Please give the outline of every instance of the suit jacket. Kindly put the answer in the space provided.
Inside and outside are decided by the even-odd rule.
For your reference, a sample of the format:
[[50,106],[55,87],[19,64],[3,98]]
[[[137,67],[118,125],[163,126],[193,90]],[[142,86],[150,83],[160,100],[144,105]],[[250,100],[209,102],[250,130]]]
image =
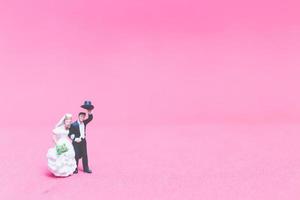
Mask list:
[[[69,132],[68,136],[72,139],[73,142],[75,139],[75,138],[79,138],[81,137],[79,124],[77,120],[76,122],[72,123],[70,129],[69,128]],[[83,121],[83,122],[85,126],[85,130],[86,128],[86,126],[91,120],[92,122],[93,116],[92,114],[89,114],[87,119]],[[74,135],[74,138],[70,137],[73,135]],[[85,133],[86,135],[86,132]]]

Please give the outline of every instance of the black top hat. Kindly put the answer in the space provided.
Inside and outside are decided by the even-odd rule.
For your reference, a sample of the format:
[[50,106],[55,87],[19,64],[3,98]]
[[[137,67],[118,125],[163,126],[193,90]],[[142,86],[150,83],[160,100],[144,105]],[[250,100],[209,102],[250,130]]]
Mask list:
[[91,102],[92,101],[84,101],[84,104],[80,106],[83,108],[87,110],[93,110],[94,108],[94,107]]

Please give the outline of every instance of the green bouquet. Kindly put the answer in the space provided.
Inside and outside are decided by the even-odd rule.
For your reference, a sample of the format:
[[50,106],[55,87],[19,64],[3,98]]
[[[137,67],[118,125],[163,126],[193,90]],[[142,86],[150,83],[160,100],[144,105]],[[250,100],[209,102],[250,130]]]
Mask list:
[[58,155],[62,155],[61,154],[68,151],[68,149],[66,145],[67,144],[64,144],[60,145],[56,145],[56,151]]

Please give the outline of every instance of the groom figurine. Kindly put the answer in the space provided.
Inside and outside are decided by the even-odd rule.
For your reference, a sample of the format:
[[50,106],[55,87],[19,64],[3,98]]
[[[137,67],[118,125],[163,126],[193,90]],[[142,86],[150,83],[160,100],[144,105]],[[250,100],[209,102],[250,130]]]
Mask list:
[[84,103],[81,107],[87,110],[88,112],[88,118],[86,119],[85,120],[86,114],[85,112],[80,112],[78,115],[78,119],[76,122],[72,123],[70,128],[69,131],[69,136],[72,140],[72,142],[75,152],[75,158],[77,167],[74,172],[74,174],[78,174],[78,162],[80,158],[82,158],[83,170],[87,173],[92,173],[92,172],[88,165],[87,145],[86,140],[86,126],[93,118],[92,111],[94,107],[91,103],[91,101],[85,101]]

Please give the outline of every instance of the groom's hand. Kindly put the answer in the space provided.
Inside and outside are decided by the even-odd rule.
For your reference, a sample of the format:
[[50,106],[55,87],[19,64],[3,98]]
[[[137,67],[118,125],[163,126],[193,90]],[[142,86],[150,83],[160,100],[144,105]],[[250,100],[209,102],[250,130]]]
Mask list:
[[81,138],[75,138],[75,140],[74,141],[78,143],[81,142]]

